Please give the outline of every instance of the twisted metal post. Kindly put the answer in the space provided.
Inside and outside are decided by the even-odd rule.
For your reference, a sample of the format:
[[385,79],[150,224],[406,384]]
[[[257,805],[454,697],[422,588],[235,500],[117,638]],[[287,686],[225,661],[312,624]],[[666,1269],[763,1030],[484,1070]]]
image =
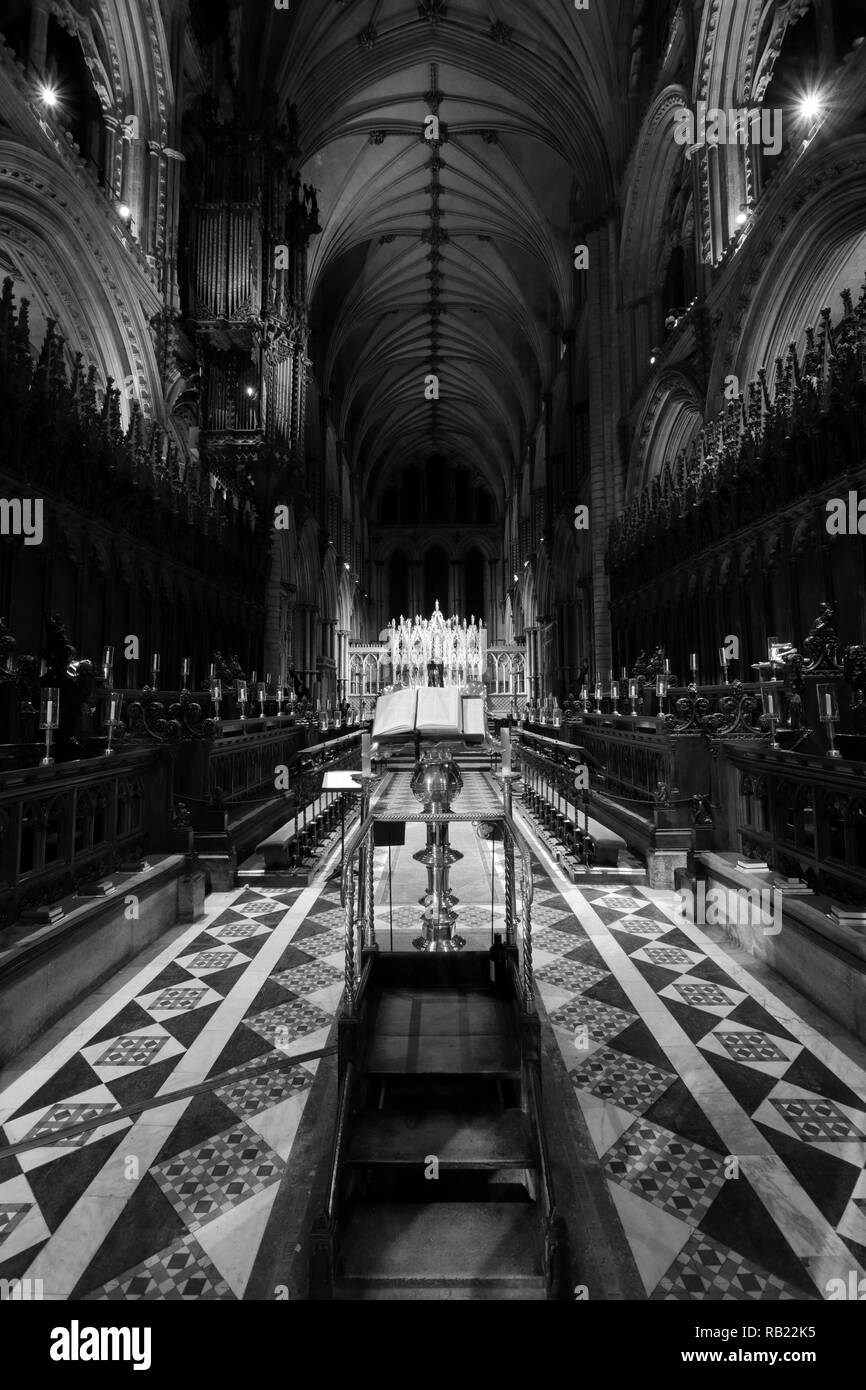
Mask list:
[[531,866],[527,865],[526,858],[521,859],[521,918],[522,962],[524,1001],[526,1011],[531,1012],[534,1005],[534,994],[531,925],[531,901],[532,897],[531,876]]
[[345,946],[345,987],[347,1004],[350,1012],[354,1012],[356,990],[354,924],[355,890],[354,871],[353,867],[345,882],[346,939]]
[[507,824],[503,824],[503,846],[504,852],[506,941],[508,946],[516,946],[515,900],[514,893],[514,841]]
[[376,946],[374,913],[374,829],[371,823],[368,838],[366,872],[367,870],[366,893],[367,904],[366,941],[367,947],[374,950]]

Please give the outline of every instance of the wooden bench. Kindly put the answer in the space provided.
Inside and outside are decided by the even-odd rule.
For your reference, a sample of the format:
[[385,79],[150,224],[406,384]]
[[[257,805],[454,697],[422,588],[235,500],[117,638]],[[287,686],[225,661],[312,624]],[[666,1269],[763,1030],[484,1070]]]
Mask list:
[[574,827],[574,836],[573,840],[575,853],[582,857],[584,849],[584,840],[587,835],[591,840],[589,862],[590,866],[607,867],[617,867],[619,862],[619,854],[626,849],[626,840],[590,816],[585,823],[582,815]]

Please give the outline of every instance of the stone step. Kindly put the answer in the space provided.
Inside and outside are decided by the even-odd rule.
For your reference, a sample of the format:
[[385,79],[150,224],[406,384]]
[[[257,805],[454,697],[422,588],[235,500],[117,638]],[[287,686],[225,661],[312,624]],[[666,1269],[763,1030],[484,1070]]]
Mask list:
[[374,1025],[377,1036],[420,1036],[427,1037],[457,1035],[466,1036],[507,1034],[512,1027],[512,1011],[507,1001],[475,990],[450,990],[445,988],[436,990],[396,988],[383,991],[380,997]]
[[338,1283],[345,1292],[347,1282],[372,1288],[398,1284],[416,1289],[433,1286],[469,1290],[495,1283],[505,1288],[543,1288],[540,1229],[536,1207],[525,1203],[448,1203],[430,1205],[378,1203],[354,1206],[347,1212],[336,1270]]
[[512,1078],[520,1073],[520,1048],[515,1037],[498,1034],[454,1034],[447,1036],[415,1036],[399,1035],[374,1037],[367,1054],[363,1070],[369,1076],[408,1075],[483,1075]]
[[441,1168],[483,1170],[533,1167],[537,1159],[528,1117],[513,1108],[498,1115],[462,1116],[447,1112],[421,1114],[371,1111],[359,1116],[353,1131],[348,1160],[351,1165],[404,1166],[422,1168],[428,1156],[436,1156]]

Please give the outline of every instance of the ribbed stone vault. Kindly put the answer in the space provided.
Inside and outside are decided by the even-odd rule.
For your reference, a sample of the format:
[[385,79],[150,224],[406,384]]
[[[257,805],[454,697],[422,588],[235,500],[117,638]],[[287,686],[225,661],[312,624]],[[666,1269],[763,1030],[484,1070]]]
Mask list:
[[[447,0],[319,0],[280,11],[269,5],[257,13],[258,32],[245,12],[242,42],[254,46],[258,91],[273,91],[297,107],[305,180],[317,186],[323,232],[310,247],[310,287],[316,374],[367,499],[373,499],[395,470],[433,455],[460,459],[481,473],[502,500],[560,360],[561,333],[574,322],[574,243],[580,229],[611,205],[618,119],[617,30],[621,6],[611,0],[579,12],[566,0]],[[425,399],[425,377],[438,375],[440,401]],[[439,142],[424,138],[429,114],[440,118]]]

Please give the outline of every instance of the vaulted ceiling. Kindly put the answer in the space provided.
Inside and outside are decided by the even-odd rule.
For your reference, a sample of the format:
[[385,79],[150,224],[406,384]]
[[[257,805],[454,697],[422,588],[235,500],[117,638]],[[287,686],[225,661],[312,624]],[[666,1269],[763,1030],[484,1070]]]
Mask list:
[[[246,7],[237,43],[257,60],[256,88],[297,106],[304,180],[317,186],[322,232],[310,246],[314,370],[368,501],[403,466],[435,456],[458,458],[480,472],[501,500],[556,372],[562,333],[575,320],[573,246],[577,231],[610,205],[621,160],[625,77],[633,3],[607,0],[580,11],[567,0],[290,0],[290,10]],[[424,138],[427,116],[439,115],[439,142]],[[439,376],[440,401],[426,399],[425,377]]]

